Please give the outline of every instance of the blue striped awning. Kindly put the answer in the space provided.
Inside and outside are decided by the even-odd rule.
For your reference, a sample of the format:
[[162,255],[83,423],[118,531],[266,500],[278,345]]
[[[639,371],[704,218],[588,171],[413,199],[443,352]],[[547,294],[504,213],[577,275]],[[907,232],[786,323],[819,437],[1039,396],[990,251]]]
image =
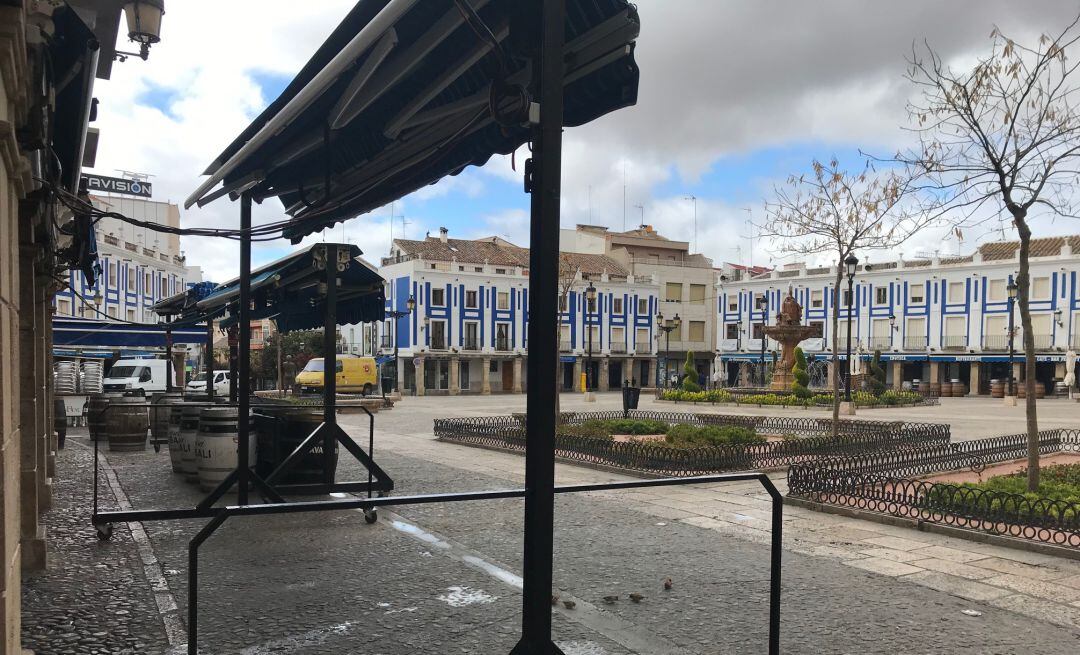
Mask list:
[[[100,346],[116,348],[133,347],[165,347],[165,334],[167,326],[163,324],[151,324],[141,325],[90,319],[53,317],[53,341],[55,346]],[[172,332],[173,343],[203,343],[206,337],[203,329],[173,327]]]

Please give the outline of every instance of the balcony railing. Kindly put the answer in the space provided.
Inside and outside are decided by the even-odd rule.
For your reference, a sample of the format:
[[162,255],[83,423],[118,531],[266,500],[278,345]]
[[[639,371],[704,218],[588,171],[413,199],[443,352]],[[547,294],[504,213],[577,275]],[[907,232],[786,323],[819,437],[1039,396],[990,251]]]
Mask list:
[[429,345],[430,350],[437,350],[439,351],[447,349],[447,345],[446,341],[444,337],[440,337],[436,338],[432,338]]
[[869,338],[868,345],[870,350],[889,350],[892,346],[892,336],[874,336]]
[[946,335],[941,337],[941,345],[943,350],[963,350],[967,347],[968,341],[967,336],[953,335]]
[[[1052,335],[1042,335],[1036,334],[1034,336],[1035,348],[1038,350],[1045,350],[1051,348],[1052,340]],[[1023,343],[1020,340],[1020,335],[1017,336],[1018,343]]]
[[572,352],[573,349],[571,341],[560,340],[559,345],[559,351],[565,353]]
[[1009,338],[1007,335],[985,335],[983,339],[982,349],[988,351],[1004,351],[1008,350]]
[[471,338],[467,337],[463,341],[462,349],[465,351],[476,351],[480,350],[480,343],[478,339],[474,337]]
[[496,339],[496,351],[503,352],[507,352],[512,350],[510,339],[505,337],[501,337]]
[[925,350],[928,345],[928,340],[926,336],[909,336],[904,338],[904,349],[909,351],[918,350]]
[[615,354],[625,354],[627,351],[627,346],[623,343],[611,343],[609,349],[610,353]]
[[641,343],[633,345],[633,353],[639,355],[647,355],[651,356],[653,353],[653,348],[651,343]]
[[381,258],[381,262],[382,266],[386,266],[398,263],[410,261],[418,259],[418,255],[408,254],[404,254],[394,257],[387,257]]

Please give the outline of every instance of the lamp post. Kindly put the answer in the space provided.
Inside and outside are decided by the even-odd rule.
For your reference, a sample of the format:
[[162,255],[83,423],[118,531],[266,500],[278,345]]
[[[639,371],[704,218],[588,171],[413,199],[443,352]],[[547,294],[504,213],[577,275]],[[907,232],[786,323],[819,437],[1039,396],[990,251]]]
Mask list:
[[766,385],[765,363],[766,337],[764,329],[768,321],[768,296],[770,292],[767,290],[764,295],[760,296],[756,301],[758,310],[762,313],[761,331],[759,336],[760,346],[760,382],[762,387]]
[[588,346],[586,384],[586,392],[594,391],[595,381],[593,374],[593,333],[591,316],[596,310],[596,289],[591,281],[589,285],[586,289],[586,301],[585,322],[588,333]]
[[135,56],[144,60],[148,59],[150,46],[159,42],[162,19],[165,12],[164,5],[164,0],[130,0],[124,4],[123,8],[128,28],[128,36],[131,41],[140,45],[139,53],[116,51],[114,58],[123,63],[130,56]]
[[386,312],[386,315],[394,320],[394,333],[393,337],[394,343],[394,360],[395,364],[394,371],[394,390],[400,392],[400,377],[398,373],[400,367],[399,356],[399,345],[398,341],[399,323],[400,319],[413,313],[416,306],[416,301],[414,296],[410,295],[406,302],[406,311],[399,310]]
[[[664,323],[664,318],[662,313],[657,313],[657,320],[658,328],[664,332],[666,341],[664,356],[667,361],[670,361],[670,333],[674,330],[678,329],[681,324],[681,319],[678,312],[668,325]],[[665,373],[662,381],[664,386],[667,387],[669,377],[665,366]],[[660,358],[658,352],[658,361],[657,368],[659,377],[659,366]]]
[[1016,395],[1014,371],[1014,339],[1015,335],[1014,320],[1014,307],[1018,291],[1018,286],[1013,278],[1007,286],[1008,296],[1008,361],[1009,365],[1008,376],[1008,390],[1007,395],[1011,397]]
[[851,329],[852,307],[854,305],[853,286],[853,282],[859,259],[853,254],[849,254],[844,261],[848,282],[848,302],[846,303],[847,323],[846,355],[847,359],[847,374],[845,380],[845,400],[850,406],[851,400],[851,375],[852,371],[851,360],[851,347],[852,343],[851,334]]

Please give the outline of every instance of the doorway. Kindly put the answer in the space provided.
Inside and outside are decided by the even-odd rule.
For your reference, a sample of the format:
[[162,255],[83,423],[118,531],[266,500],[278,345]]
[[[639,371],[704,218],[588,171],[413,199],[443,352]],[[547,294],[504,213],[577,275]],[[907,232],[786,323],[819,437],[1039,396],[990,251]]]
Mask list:
[[624,383],[623,372],[623,363],[620,361],[613,361],[609,363],[609,389],[621,389]]
[[513,390],[513,363],[507,360],[500,362],[501,369],[502,389],[505,393]]

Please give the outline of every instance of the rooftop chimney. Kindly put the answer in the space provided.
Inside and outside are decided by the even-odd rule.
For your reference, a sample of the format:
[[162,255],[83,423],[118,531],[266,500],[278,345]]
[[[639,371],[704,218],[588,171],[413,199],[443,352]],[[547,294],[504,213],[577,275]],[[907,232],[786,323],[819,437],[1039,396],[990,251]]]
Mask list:
[[445,227],[440,227],[439,234],[440,241],[447,244],[448,238],[448,229]]

